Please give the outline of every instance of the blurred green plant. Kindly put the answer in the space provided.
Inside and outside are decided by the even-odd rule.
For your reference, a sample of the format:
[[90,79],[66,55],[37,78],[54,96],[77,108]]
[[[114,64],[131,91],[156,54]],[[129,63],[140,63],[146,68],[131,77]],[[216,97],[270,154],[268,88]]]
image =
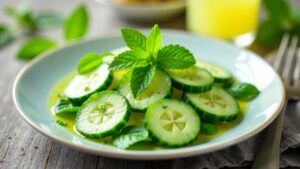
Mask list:
[[29,60],[39,55],[45,51],[56,47],[57,45],[55,41],[44,37],[36,37],[30,39],[24,43],[22,45],[19,50],[17,54],[17,57],[20,59]]
[[289,4],[287,0],[263,0],[262,3],[264,10],[265,8],[266,15],[265,19],[262,21],[257,31],[255,42],[259,45],[263,47],[272,48],[277,48],[282,38],[283,34],[287,33],[296,35],[300,37],[300,7],[298,6],[293,6]]
[[85,6],[81,4],[71,12],[71,14],[65,19],[64,26],[64,37],[66,41],[73,41],[78,39],[82,37],[86,34],[88,27],[88,22],[89,22],[87,10]]
[[89,19],[87,10],[85,6],[81,4],[71,11],[69,15],[64,18],[58,13],[53,11],[41,11],[37,12],[33,11],[31,6],[27,3],[22,3],[15,7],[8,6],[4,8],[4,12],[14,20],[16,24],[16,29],[0,23],[0,48],[4,46],[13,40],[17,36],[18,32],[22,34],[30,35],[28,40],[23,43],[17,53],[17,59],[29,60],[50,49],[57,47],[57,43],[53,40],[46,37],[35,36],[39,30],[43,30],[43,29],[61,26],[63,25],[64,37],[67,42],[77,40],[85,36],[88,28]]
[[13,34],[8,27],[4,25],[0,25],[0,48],[4,46],[10,42],[14,39],[14,35]]
[[31,7],[30,4],[26,3],[21,3],[16,7],[8,6],[4,8],[4,12],[13,19],[14,19],[18,29],[23,31],[26,33],[36,33],[36,31],[41,29],[55,26],[59,26],[62,24],[63,20],[62,16],[53,11],[48,11],[34,12]]

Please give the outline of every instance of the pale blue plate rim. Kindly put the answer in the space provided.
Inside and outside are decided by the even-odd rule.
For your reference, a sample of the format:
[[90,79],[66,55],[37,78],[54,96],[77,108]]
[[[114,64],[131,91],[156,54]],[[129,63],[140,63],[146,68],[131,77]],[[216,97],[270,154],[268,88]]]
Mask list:
[[[247,132],[236,137],[231,138],[224,141],[220,143],[212,143],[204,147],[200,147],[195,146],[178,148],[177,149],[157,150],[148,150],[150,151],[142,150],[132,150],[128,151],[124,150],[115,151],[107,150],[101,150],[93,148],[89,146],[83,145],[79,145],[61,138],[55,135],[50,134],[46,131],[35,124],[35,122],[30,120],[22,109],[19,101],[17,98],[17,90],[19,82],[21,78],[32,65],[36,64],[44,58],[50,54],[63,49],[69,47],[76,45],[84,44],[97,39],[121,37],[116,32],[112,32],[102,36],[86,39],[79,42],[62,46],[54,50],[49,51],[34,59],[25,65],[20,71],[16,77],[13,86],[12,94],[14,103],[18,111],[23,119],[32,127],[38,131],[42,134],[52,139],[57,142],[61,143],[69,147],[85,152],[110,157],[123,159],[142,160],[149,160],[170,159],[186,157],[203,154],[219,150],[231,146],[247,139],[253,136],[268,126],[277,116],[280,112],[283,107],[285,100],[285,91],[283,83],[278,75],[271,66],[266,63],[266,61],[253,52],[246,49],[241,50],[248,52],[261,61],[265,63],[265,65],[272,69],[274,72],[276,80],[278,80],[282,94],[282,97],[280,98],[280,102],[276,108],[276,111],[266,120],[255,128]],[[174,30],[162,29],[162,32],[174,33],[175,34],[188,35],[199,36],[187,32],[178,30]],[[211,41],[216,41],[221,44],[226,46],[235,47],[229,43],[221,40],[208,37],[199,37]]]

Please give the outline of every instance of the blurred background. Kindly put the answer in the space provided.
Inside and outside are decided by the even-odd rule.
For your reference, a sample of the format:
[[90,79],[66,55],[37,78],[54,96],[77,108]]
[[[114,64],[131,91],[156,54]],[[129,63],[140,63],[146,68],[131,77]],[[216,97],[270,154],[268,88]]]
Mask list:
[[[15,42],[20,49],[29,43],[32,38],[41,37],[50,38],[58,46],[66,43],[65,35],[69,28],[66,28],[66,20],[72,18],[74,22],[83,24],[75,24],[70,27],[86,27],[85,31],[80,34],[76,39],[95,37],[103,35],[113,31],[118,31],[120,27],[125,26],[140,28],[150,28],[155,23],[159,23],[160,28],[185,30],[197,35],[210,37],[228,41],[240,47],[246,47],[264,56],[266,56],[277,47],[284,33],[296,34],[300,37],[300,2],[296,0],[198,0],[87,0],[83,1],[77,0],[1,0],[0,25],[0,52],[10,45],[11,42]],[[35,52],[35,56],[25,57],[20,56],[16,49],[16,56],[20,59],[31,59],[44,51]],[[86,16],[82,18],[81,14],[76,14],[76,10],[83,10],[78,7],[82,7]],[[49,49],[44,46],[44,50]]]

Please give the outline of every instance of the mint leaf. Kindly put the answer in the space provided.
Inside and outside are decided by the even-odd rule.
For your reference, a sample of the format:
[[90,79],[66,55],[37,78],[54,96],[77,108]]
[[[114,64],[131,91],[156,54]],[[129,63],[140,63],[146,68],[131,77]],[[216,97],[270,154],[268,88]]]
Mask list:
[[27,41],[22,45],[17,54],[17,56],[19,59],[23,59],[27,60],[31,59],[48,50],[52,48],[56,47],[56,42],[50,39],[42,37],[38,37],[31,39]]
[[76,115],[76,114],[78,111],[80,107],[76,107],[67,100],[66,100],[61,99],[57,101],[55,105],[51,108],[52,113],[54,113],[56,115]]
[[151,30],[148,38],[147,39],[146,44],[147,52],[153,55],[156,55],[161,46],[161,42],[162,40],[161,34],[159,28],[157,24],[155,24]]
[[0,48],[4,46],[10,42],[14,39],[14,35],[13,34],[8,28],[9,27],[3,26],[5,25],[0,25]]
[[122,36],[126,44],[129,48],[133,50],[136,49],[142,50],[146,50],[146,37],[141,33],[134,29],[128,28],[122,28],[121,30]]
[[267,13],[270,19],[275,20],[282,25],[286,24],[286,22],[289,22],[291,15],[288,3],[287,4],[286,0],[263,0],[263,3],[266,9],[266,13]]
[[143,127],[137,126],[128,126],[124,128],[120,131],[120,132],[113,136],[112,141],[113,145],[121,149],[125,149],[136,143],[143,141],[147,141],[149,136],[149,134],[147,130]]
[[300,6],[293,6],[291,9],[291,15],[293,20],[296,24],[300,24]]
[[131,89],[134,96],[135,97],[142,93],[149,85],[152,80],[154,76],[156,71],[156,67],[151,65],[147,65],[149,66],[141,67],[137,67],[133,69],[131,76]]
[[85,74],[90,72],[94,70],[102,64],[102,61],[103,57],[101,57],[94,53],[88,53],[82,57],[79,61],[79,63],[77,67],[77,72],[80,74]]
[[112,70],[119,70],[123,69],[132,68],[136,66],[144,66],[148,64],[148,60],[144,52],[139,50],[133,50],[129,51],[126,51],[122,53],[115,58],[114,59],[112,63],[111,63],[109,68]]
[[64,26],[64,36],[66,41],[71,41],[76,40],[83,37],[85,34],[87,30],[88,26],[88,15],[86,7],[84,5],[80,5],[76,8],[75,8],[67,18],[65,21]]
[[38,28],[46,28],[50,27],[59,26],[63,23],[63,18],[58,14],[54,12],[50,11],[45,11],[36,15],[33,19],[33,20],[35,24]]
[[159,68],[164,69],[180,69],[187,68],[195,64],[195,60],[193,55],[190,51],[183,47],[178,45],[168,45],[159,50],[157,58],[157,63]]
[[258,44],[264,47],[270,47],[268,48],[276,47],[279,45],[281,40],[284,33],[283,29],[281,27],[276,21],[272,20],[266,20],[264,21],[263,21],[257,31],[257,33],[255,41]]
[[27,3],[21,3],[21,4],[16,7],[16,8],[9,6],[5,7],[5,13],[14,19],[18,27],[22,28],[25,30],[29,33],[33,33],[36,29],[36,27],[35,23],[33,19],[33,15],[32,10],[29,4]]
[[252,100],[253,99],[258,95],[259,95],[260,91],[253,85],[249,83],[236,83],[238,84],[234,84],[229,90],[229,93],[234,97],[239,100],[248,101]]

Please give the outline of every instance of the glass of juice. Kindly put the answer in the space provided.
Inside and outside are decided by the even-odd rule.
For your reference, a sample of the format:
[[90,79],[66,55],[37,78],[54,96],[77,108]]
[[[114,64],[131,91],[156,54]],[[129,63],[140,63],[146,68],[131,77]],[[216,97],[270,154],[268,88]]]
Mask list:
[[254,33],[255,33],[258,21],[260,6],[260,0],[187,0],[187,29],[200,35],[214,37],[233,41],[235,43],[239,46],[246,46],[250,44],[254,39]]

